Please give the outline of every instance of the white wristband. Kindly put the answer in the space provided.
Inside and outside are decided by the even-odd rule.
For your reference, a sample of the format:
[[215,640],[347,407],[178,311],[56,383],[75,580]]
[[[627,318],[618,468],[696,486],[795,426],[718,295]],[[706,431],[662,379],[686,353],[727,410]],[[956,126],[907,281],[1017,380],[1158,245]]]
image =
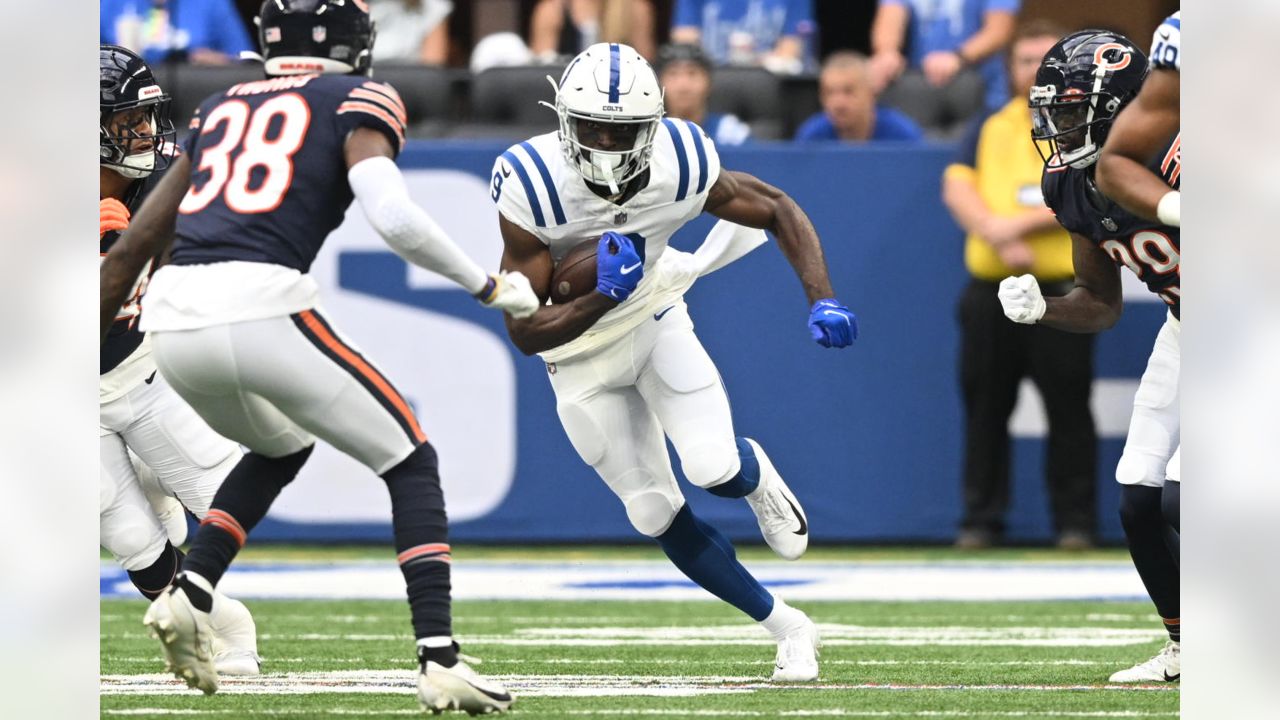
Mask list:
[[1180,191],[1174,190],[1165,194],[1160,200],[1156,209],[1157,219],[1164,224],[1173,227],[1180,227]]

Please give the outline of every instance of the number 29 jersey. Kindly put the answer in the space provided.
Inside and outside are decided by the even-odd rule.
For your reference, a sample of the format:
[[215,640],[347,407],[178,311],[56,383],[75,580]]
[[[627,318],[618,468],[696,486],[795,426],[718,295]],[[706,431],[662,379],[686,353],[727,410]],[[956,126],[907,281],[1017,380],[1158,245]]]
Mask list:
[[[1079,169],[1068,167],[1044,170],[1042,188],[1046,204],[1054,211],[1060,224],[1070,232],[1087,238],[1110,256],[1117,265],[1127,267],[1155,294],[1168,304],[1174,317],[1180,319],[1180,229],[1142,218],[1128,212],[1098,191],[1093,179],[1094,167]],[[1174,189],[1180,188],[1180,132],[1167,146],[1166,151],[1149,163],[1148,167]]]
[[360,75],[308,75],[278,77],[238,84],[203,101],[190,124],[193,131],[184,146],[192,165],[192,185],[180,205],[171,260],[173,265],[201,265],[231,261],[270,263],[306,273],[327,236],[340,225],[353,198],[347,179],[344,146],[348,134],[359,127],[370,127],[385,133],[397,155],[403,144],[407,118],[403,103],[393,88]]

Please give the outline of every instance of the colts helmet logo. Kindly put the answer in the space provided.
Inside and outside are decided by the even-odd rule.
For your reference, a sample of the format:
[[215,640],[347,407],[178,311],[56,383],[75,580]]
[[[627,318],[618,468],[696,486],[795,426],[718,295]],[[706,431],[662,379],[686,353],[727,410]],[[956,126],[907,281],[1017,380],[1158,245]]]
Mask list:
[[1131,53],[1129,49],[1120,43],[1104,43],[1095,50],[1094,63],[1096,67],[1096,72],[1100,74],[1110,72],[1117,71],[1129,66],[1132,60]]

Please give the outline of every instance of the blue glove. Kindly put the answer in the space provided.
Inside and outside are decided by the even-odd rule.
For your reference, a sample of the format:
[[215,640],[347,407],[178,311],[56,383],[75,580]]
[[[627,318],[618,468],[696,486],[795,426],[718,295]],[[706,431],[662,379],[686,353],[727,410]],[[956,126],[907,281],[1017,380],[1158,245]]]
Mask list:
[[857,319],[853,312],[833,298],[816,301],[811,309],[808,325],[814,340],[823,346],[841,348],[850,345],[858,336]]
[[620,303],[626,300],[635,289],[643,276],[643,263],[631,239],[623,235],[611,231],[605,233],[600,237],[597,252],[597,291],[609,298]]

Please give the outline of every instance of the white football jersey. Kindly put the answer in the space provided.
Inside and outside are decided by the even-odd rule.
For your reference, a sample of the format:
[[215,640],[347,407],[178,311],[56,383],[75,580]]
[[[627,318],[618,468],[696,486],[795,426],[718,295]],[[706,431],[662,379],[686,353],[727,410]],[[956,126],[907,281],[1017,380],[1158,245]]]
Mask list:
[[690,270],[687,253],[668,252],[668,240],[682,225],[701,214],[708,193],[719,177],[720,162],[713,142],[698,125],[686,120],[666,118],[656,136],[647,186],[620,206],[593,194],[583,178],[564,158],[557,132],[543,134],[511,147],[496,160],[492,177],[491,195],[503,217],[534,235],[547,245],[557,264],[572,248],[586,241],[596,241],[607,230],[630,236],[644,261],[644,277],[630,298],[606,314],[581,337],[540,355],[548,362],[557,362],[605,345],[626,334],[652,312],[675,303],[698,275]]
[[1150,57],[1151,68],[1168,68],[1180,72],[1180,10],[1164,20],[1154,33]]

